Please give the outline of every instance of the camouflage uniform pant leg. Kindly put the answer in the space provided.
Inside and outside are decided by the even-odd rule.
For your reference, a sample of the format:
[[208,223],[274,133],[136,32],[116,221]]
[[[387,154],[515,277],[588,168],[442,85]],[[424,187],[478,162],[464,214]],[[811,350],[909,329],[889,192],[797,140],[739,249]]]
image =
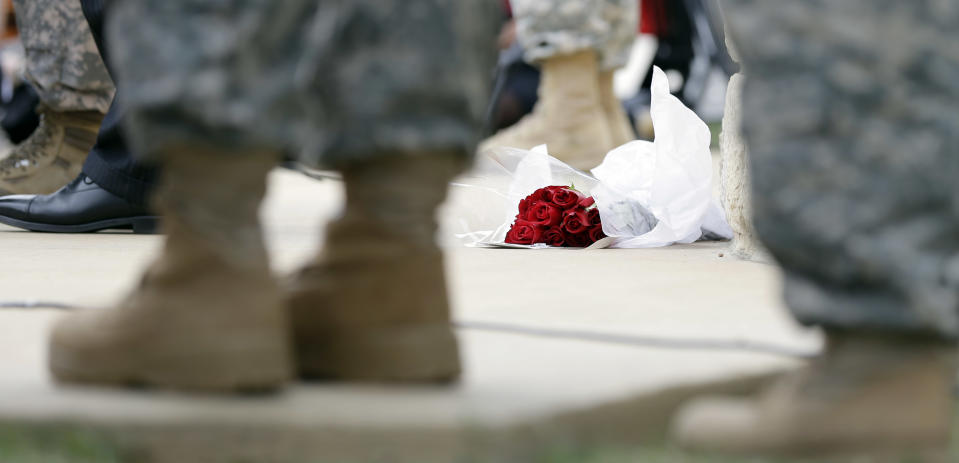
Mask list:
[[128,125],[138,153],[149,155],[173,144],[204,143],[224,147],[262,147],[298,150],[304,146],[309,161],[332,166],[369,156],[436,150],[455,150],[465,156],[472,152],[485,104],[494,51],[497,5],[490,1],[414,0],[367,0],[318,2],[307,0],[226,0],[211,2],[204,0],[117,0],[107,24],[113,57],[129,113]]
[[598,53],[601,69],[610,70],[620,68],[627,63],[631,47],[637,34],[638,6],[637,0],[512,0],[512,6],[517,28],[517,36],[526,53],[525,57],[528,62],[534,63],[553,56],[593,49]]
[[959,3],[931,0],[901,1],[889,0],[799,1],[729,0],[723,5],[745,68],[743,127],[751,158],[755,224],[761,238],[785,269],[785,299],[796,317],[804,323],[836,328],[925,333],[955,338],[959,330],[959,179],[959,46]]
[[110,106],[114,93],[114,86],[99,54],[87,23],[82,13],[80,2],[76,0],[14,0],[17,23],[21,39],[25,49],[27,77],[37,90],[42,103],[56,111],[98,111],[104,114]]

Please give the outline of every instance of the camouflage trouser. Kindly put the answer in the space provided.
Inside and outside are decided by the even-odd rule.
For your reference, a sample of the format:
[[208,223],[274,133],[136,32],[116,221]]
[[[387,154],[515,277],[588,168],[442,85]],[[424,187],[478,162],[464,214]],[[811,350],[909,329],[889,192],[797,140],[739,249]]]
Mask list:
[[959,61],[959,4],[951,1],[921,0],[810,0],[804,1],[726,0],[726,16],[745,69],[743,127],[751,158],[755,223],[762,240],[785,269],[785,300],[800,321],[829,327],[916,332],[955,337],[959,332]]
[[534,63],[555,55],[567,54],[591,49],[597,52],[602,70],[612,70],[622,67],[627,63],[632,45],[637,35],[638,9],[637,0],[512,0],[511,4],[517,26],[517,37],[525,52],[526,61]]
[[99,54],[86,21],[82,13],[79,0],[14,0],[16,18],[20,36],[25,49],[27,77],[37,90],[41,102],[55,111],[98,111],[104,114],[110,106],[114,93],[114,86]]
[[150,156],[170,146],[199,142],[224,148],[275,148],[297,150],[303,146],[308,159],[331,167],[363,157],[434,150],[450,150],[469,155],[479,134],[479,123],[488,98],[487,90],[495,52],[497,4],[488,0],[348,0],[318,2],[313,0],[164,0],[117,0],[107,22],[111,52],[129,115],[128,126],[137,152]]

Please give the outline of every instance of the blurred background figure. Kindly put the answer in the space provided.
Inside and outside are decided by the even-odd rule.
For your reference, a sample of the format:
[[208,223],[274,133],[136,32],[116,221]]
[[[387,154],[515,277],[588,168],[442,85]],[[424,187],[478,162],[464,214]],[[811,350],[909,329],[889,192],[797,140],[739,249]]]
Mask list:
[[627,99],[637,101],[627,101],[628,108],[640,104],[648,108],[650,97],[650,87],[652,79],[652,66],[657,66],[664,70],[670,78],[671,90],[683,103],[692,108],[706,121],[717,120],[721,115],[716,110],[715,91],[721,89],[728,77],[736,72],[738,67],[726,51],[722,20],[717,0],[641,0],[640,35],[655,38],[655,49],[651,62],[646,65],[639,91],[635,96],[623,95]]
[[495,132],[515,124],[524,116],[531,112],[537,100],[537,91],[540,80],[540,72],[538,68],[526,62],[523,57],[523,48],[516,39],[516,26],[509,0],[501,0],[502,22],[500,33],[497,39],[497,46],[500,51],[493,92],[488,110],[486,124],[490,131]]
[[717,0],[641,0],[639,37],[633,47],[629,63],[625,69],[618,71],[615,80],[615,88],[640,138],[651,140],[654,136],[650,113],[653,66],[659,67],[664,70],[669,80],[671,92],[707,123],[719,122],[723,117],[725,92],[728,80],[738,69],[738,65],[731,59],[726,49],[722,18]]
[[51,193],[75,178],[79,173],[89,150],[94,144],[98,128],[113,98],[114,87],[97,50],[93,39],[77,1],[15,0],[14,4],[18,28],[26,55],[26,74],[39,98],[39,125],[28,138],[19,143],[0,163],[0,194],[35,193]]
[[[59,381],[121,385],[135,383],[182,389],[232,390],[277,388],[294,376],[351,380],[443,382],[457,378],[460,368],[457,343],[451,328],[441,249],[437,247],[435,209],[445,198],[449,180],[469,164],[488,97],[489,47],[495,37],[495,3],[430,0],[363,0],[344,2],[241,0],[211,3],[201,0],[126,0],[113,3],[107,34],[127,110],[129,139],[140,156],[158,161],[164,169],[157,198],[166,237],[164,247],[135,290],[113,309],[76,312],[56,325],[50,341],[50,368]],[[282,289],[271,273],[258,216],[268,172],[283,154],[303,151],[310,162],[342,171],[346,193],[345,213],[329,225],[325,247]]]
[[727,0],[724,4],[731,33],[745,69],[742,124],[751,159],[755,228],[764,244],[785,270],[785,299],[798,321],[823,328],[827,339],[825,352],[802,370],[788,376],[755,399],[704,399],[689,405],[679,414],[676,430],[679,441],[693,448],[741,453],[845,453],[945,451],[950,436],[959,323],[959,197],[959,157],[955,154],[959,143],[959,86],[956,82],[959,3],[935,1],[898,2],[873,0],[782,2],[763,0]]
[[510,4],[515,22],[516,38],[527,62],[538,64],[542,73],[538,88],[538,99],[531,113],[511,127],[503,130],[482,143],[480,150],[503,146],[527,149],[545,142],[551,154],[575,167],[587,169],[597,166],[607,151],[635,138],[627,117],[613,90],[613,72],[627,63],[637,29],[638,9],[636,0],[512,0]]
[[[501,51],[496,82],[486,124],[492,131],[504,131],[489,141],[502,145],[513,143],[520,148],[544,142],[549,135],[556,140],[588,140],[595,145],[602,145],[604,130],[592,121],[599,115],[606,119],[612,143],[617,146],[638,136],[647,139],[654,137],[649,113],[652,66],[658,66],[668,73],[673,93],[708,122],[718,121],[722,115],[726,80],[738,69],[725,50],[722,21],[716,0],[644,0],[640,2],[638,34],[634,24],[622,19],[637,9],[631,4],[595,2],[572,2],[573,7],[594,12],[607,11],[609,15],[578,16],[566,22],[550,23],[548,18],[568,11],[557,7],[546,13],[523,6],[523,2],[503,0],[504,24],[498,43]],[[534,112],[539,97],[550,88],[539,88],[543,59],[526,52],[527,47],[541,47],[538,43],[577,34],[576,27],[583,27],[585,36],[595,37],[609,50],[595,49],[600,56],[613,56],[599,63],[601,70],[598,86],[602,111],[596,113],[594,105],[569,106],[556,121],[577,129],[571,131],[563,129],[549,130],[543,123],[551,107],[560,107],[560,98],[553,98]],[[594,159],[580,164],[584,168],[594,167],[608,150],[600,147],[591,150],[599,153]],[[526,21],[534,26],[527,29],[525,38],[518,26],[524,22],[519,14],[525,11]],[[507,130],[530,112],[523,125]],[[624,109],[629,121],[623,122],[619,107]],[[608,27],[605,36],[596,30],[599,26]],[[618,65],[612,69],[601,69],[613,62]],[[542,0],[531,5],[551,4]],[[572,101],[591,101],[588,97]],[[519,138],[530,134],[529,141]],[[551,95],[562,94],[555,90]]]
[[[128,228],[137,233],[154,233],[157,229],[157,219],[147,206],[158,174],[154,166],[133,159],[121,127],[125,114],[113,91],[113,82],[103,66],[107,51],[104,45],[103,22],[105,3],[101,0],[66,1],[38,0],[17,3],[18,20],[27,49],[27,70],[33,74],[43,73],[45,77],[38,82],[39,94],[48,99],[60,98],[62,106],[95,105],[96,112],[83,113],[97,115],[83,131],[76,127],[57,128],[52,124],[64,117],[47,117],[51,107],[41,103],[39,108],[43,118],[33,135],[15,149],[9,158],[0,162],[5,169],[8,188],[17,188],[14,193],[39,193],[39,195],[14,195],[0,198],[0,223],[35,231],[73,233],[91,232],[105,229]],[[74,88],[103,87],[111,89],[108,93],[79,92]],[[41,85],[57,76],[64,81],[46,85],[55,90],[45,91]],[[34,111],[25,102],[11,109]],[[109,107],[105,117],[100,123],[102,107]],[[36,155],[29,159],[22,157],[31,153]],[[62,138],[50,137],[56,131]],[[23,116],[10,119],[24,121]],[[43,188],[29,187],[43,184]]]

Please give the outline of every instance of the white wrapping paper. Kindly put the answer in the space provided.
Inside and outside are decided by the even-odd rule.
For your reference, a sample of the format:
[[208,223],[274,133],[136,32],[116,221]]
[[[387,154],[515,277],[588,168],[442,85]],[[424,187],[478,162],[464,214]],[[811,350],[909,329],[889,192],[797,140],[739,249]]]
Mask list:
[[[512,148],[494,149],[481,155],[473,172],[453,186],[461,196],[466,195],[475,206],[459,212],[454,227],[458,239],[470,246],[501,246],[517,212],[519,202],[538,188],[553,185],[570,185],[595,198],[603,223],[603,230],[610,237],[592,247],[643,248],[666,246],[675,243],[690,243],[700,239],[730,239],[732,232],[718,203],[711,195],[712,164],[709,146],[711,137],[708,127],[695,113],[670,94],[667,78],[660,68],[654,68],[651,111],[656,137],[653,142],[637,140],[613,149],[591,175],[577,170],[548,155],[547,146],[540,146],[528,151]],[[536,249],[544,246],[525,246]]]

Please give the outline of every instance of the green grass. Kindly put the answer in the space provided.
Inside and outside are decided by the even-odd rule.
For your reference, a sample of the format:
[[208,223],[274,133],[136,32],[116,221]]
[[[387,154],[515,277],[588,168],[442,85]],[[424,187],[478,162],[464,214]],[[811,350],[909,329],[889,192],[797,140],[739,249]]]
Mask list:
[[115,445],[96,433],[72,429],[57,429],[14,426],[0,426],[0,462],[5,463],[124,463]]
[[[545,455],[535,463],[849,463],[849,460],[829,459],[796,459],[745,457],[732,457],[697,455],[663,445],[640,448],[612,448],[577,451],[551,452]],[[905,456],[899,463],[912,463],[920,461]],[[955,458],[949,461],[957,461]]]
[[[102,434],[92,431],[73,428],[54,428],[35,426],[0,426],[0,463],[144,463],[141,458],[123,456],[133,454],[125,453]],[[700,455],[683,451],[664,442],[640,447],[574,447],[549,449],[521,463],[848,463],[848,460],[824,459],[791,459],[723,457]],[[957,425],[953,432],[953,446],[948,461],[959,461],[959,407],[957,407]],[[919,460],[904,458],[900,463],[913,463]]]

